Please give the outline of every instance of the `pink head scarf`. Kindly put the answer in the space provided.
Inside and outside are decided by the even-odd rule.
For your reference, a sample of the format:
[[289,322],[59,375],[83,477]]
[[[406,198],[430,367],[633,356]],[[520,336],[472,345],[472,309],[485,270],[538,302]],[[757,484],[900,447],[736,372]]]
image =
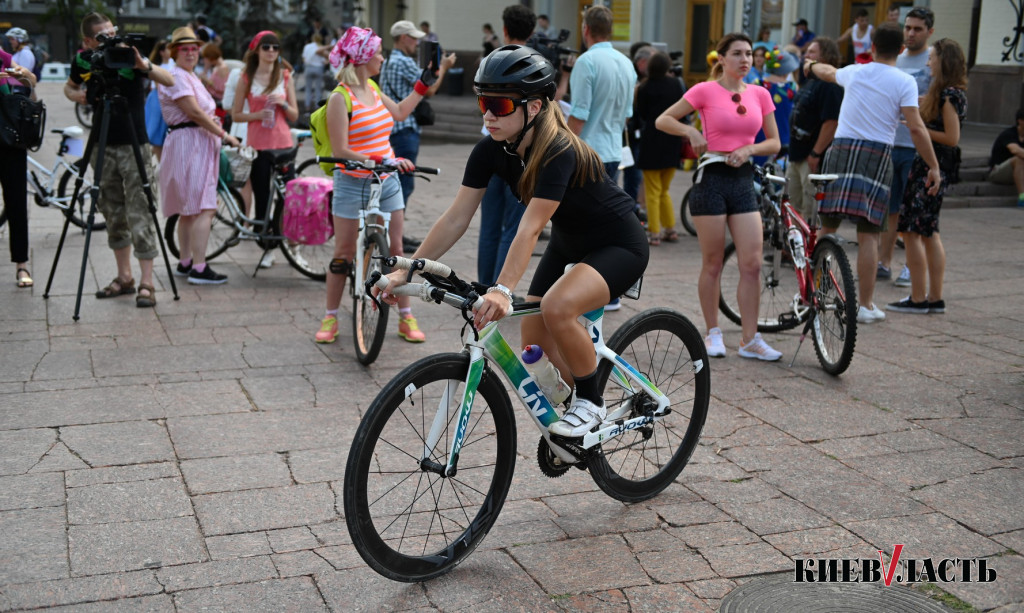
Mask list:
[[336,45],[329,56],[330,65],[336,69],[344,65],[352,64],[357,66],[366,64],[379,50],[381,45],[381,38],[373,33],[372,29],[365,29],[357,27],[350,27]]
[[267,35],[276,36],[274,32],[268,30],[264,30],[255,35],[251,41],[248,47],[249,50],[255,50],[258,45],[263,37]]

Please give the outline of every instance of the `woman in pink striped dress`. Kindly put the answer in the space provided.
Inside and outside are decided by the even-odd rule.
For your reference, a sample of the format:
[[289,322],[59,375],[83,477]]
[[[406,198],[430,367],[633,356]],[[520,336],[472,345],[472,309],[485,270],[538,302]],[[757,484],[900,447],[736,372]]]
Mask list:
[[[431,80],[429,71],[415,84],[413,92],[400,102],[393,101],[368,80],[370,76],[379,74],[383,59],[381,52],[381,39],[368,29],[351,26],[330,54],[330,63],[337,72],[337,80],[347,88],[352,107],[350,115],[344,98],[340,93],[332,93],[328,99],[326,115],[328,132],[333,155],[348,159],[381,161],[395,158],[389,139],[394,122],[406,119],[422,99],[428,88],[423,79]],[[354,258],[358,233],[358,216],[366,197],[366,171],[346,171],[340,166],[335,169],[332,209],[335,232],[335,248],[327,279],[326,314],[314,339],[319,343],[333,343],[338,334],[337,315],[346,279]],[[392,173],[381,184],[380,210],[391,213],[389,232],[390,247],[392,255],[403,255],[402,240],[404,202],[398,176]],[[401,297],[399,301],[399,335],[408,342],[423,342],[425,337],[411,313],[409,297]],[[399,168],[410,171],[415,167],[410,161],[397,157]]]
[[181,259],[175,272],[180,276],[187,276],[190,284],[219,284],[227,281],[227,276],[215,272],[205,263],[205,254],[212,224],[217,207],[216,196],[221,141],[236,147],[240,144],[236,138],[226,133],[215,116],[216,103],[193,71],[198,61],[201,42],[189,27],[175,29],[169,47],[176,64],[170,71],[176,81],[172,87],[158,85],[158,95],[162,114],[170,130],[164,144],[160,170],[160,190],[164,216],[179,215],[177,230]]

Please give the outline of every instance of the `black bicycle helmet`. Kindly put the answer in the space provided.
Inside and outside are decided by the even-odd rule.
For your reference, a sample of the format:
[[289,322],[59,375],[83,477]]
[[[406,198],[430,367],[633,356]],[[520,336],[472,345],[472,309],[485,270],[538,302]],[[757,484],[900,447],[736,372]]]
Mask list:
[[491,52],[482,62],[474,78],[474,89],[478,95],[486,93],[514,93],[526,98],[543,97],[552,101],[556,90],[556,71],[550,62],[536,50],[528,47],[516,45],[506,45]]

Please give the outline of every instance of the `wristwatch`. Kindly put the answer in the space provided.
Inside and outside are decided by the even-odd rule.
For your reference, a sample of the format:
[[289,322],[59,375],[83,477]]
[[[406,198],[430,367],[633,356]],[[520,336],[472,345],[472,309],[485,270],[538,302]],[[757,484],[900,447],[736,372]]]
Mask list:
[[808,155],[808,157],[821,158],[822,154],[812,150]]

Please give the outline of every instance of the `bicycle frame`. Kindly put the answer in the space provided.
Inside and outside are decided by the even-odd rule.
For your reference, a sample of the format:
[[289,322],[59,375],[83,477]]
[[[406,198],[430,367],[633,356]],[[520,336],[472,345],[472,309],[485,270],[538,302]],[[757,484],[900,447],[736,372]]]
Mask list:
[[365,282],[363,275],[365,268],[364,256],[369,235],[373,233],[379,233],[383,235],[386,244],[390,245],[389,232],[391,213],[381,211],[379,207],[382,188],[379,174],[374,171],[370,185],[370,193],[365,205],[359,211],[359,231],[356,247],[354,274],[354,281],[349,290],[362,301],[369,298],[361,291]]
[[[579,456],[552,439],[547,427],[561,418],[558,413],[535,380],[501,333],[498,322],[492,322],[483,328],[475,339],[472,331],[467,332],[464,344],[470,356],[470,365],[460,406],[457,424],[446,466],[435,465],[429,460],[447,421],[447,406],[450,398],[442,397],[428,436],[420,462],[450,476],[455,474],[459,453],[463,445],[476,391],[484,371],[485,363],[488,359],[512,386],[551,449],[562,461],[572,464],[581,461]],[[604,311],[603,307],[580,316],[581,321],[594,343],[598,359],[613,362],[612,379],[622,387],[636,391],[644,391],[657,401],[657,414],[640,416],[624,421],[620,418],[629,410],[628,402],[605,418],[610,425],[583,436],[579,447],[585,450],[624,433],[662,419],[671,401],[651,381],[604,344],[602,325]],[[526,308],[512,311],[510,318],[540,313],[539,305],[526,305]],[[698,371],[704,365],[696,364]]]
[[[59,153],[52,170],[48,169],[30,156],[26,157],[29,167],[27,174],[27,178],[33,192],[42,202],[44,206],[51,205],[65,210],[69,208],[72,196],[68,195],[62,198],[55,195],[55,185],[59,171],[63,168],[77,177],[78,169],[64,159],[63,154]],[[43,174],[47,179],[45,183],[39,179],[35,171]]]

